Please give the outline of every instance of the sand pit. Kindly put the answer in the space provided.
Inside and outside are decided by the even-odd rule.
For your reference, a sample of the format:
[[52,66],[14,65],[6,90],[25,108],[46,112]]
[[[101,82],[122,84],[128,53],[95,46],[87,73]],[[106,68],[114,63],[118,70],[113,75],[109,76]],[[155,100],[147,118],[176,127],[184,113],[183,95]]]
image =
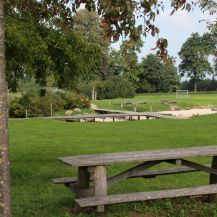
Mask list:
[[215,114],[217,113],[217,109],[215,110],[216,109],[206,108],[196,108],[192,109],[185,110],[173,111],[163,111],[158,113],[172,115],[178,118],[190,118],[194,116],[207,115],[211,114]]

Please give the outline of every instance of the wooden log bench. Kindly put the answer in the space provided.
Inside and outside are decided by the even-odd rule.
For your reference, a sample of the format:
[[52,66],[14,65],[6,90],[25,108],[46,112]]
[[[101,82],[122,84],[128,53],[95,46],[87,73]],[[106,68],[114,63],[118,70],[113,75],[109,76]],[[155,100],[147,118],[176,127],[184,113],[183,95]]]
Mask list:
[[[217,202],[217,145],[205,146],[173,149],[153,150],[130,152],[115,153],[97,154],[76,156],[64,157],[58,158],[68,165],[73,166],[78,168],[77,177],[59,178],[52,180],[56,184],[63,184],[76,194],[75,202],[81,207],[96,207],[98,212],[104,212],[105,205],[118,203],[138,201],[143,201],[156,199],[202,195],[209,195],[210,201]],[[107,195],[107,191],[108,187],[123,180],[130,178],[153,178],[158,176],[194,172],[198,171],[202,171],[210,174],[210,184],[208,185],[179,189],[132,193],[125,194]],[[125,163],[129,163],[132,162],[138,162],[138,165],[121,172],[113,176],[107,176],[106,170],[106,166],[112,164]],[[208,157],[212,157],[212,161],[211,165],[204,165],[191,161],[185,158]],[[164,162],[177,166],[172,168],[157,170],[147,170],[152,167],[160,164]]]

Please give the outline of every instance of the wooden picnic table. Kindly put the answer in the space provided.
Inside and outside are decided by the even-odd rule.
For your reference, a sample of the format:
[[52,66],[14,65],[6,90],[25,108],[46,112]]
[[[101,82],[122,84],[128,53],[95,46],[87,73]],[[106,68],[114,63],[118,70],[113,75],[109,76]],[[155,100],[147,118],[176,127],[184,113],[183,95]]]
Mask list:
[[[172,149],[152,150],[116,153],[97,154],[63,157],[57,158],[66,164],[78,168],[77,177],[74,177],[53,179],[54,183],[59,184],[64,184],[69,188],[76,193],[76,197],[75,201],[82,207],[96,206],[98,212],[104,212],[104,205],[109,204],[125,202],[141,201],[165,198],[169,198],[185,196],[204,195],[210,195],[210,201],[217,201],[217,145],[213,145],[211,146],[204,146]],[[195,172],[197,171],[209,172],[210,176],[210,185],[188,188],[154,191],[112,195],[107,195],[107,190],[109,186],[128,178],[151,178],[162,175],[175,174],[191,172]],[[137,161],[138,165],[121,172],[119,174],[109,177],[107,175],[106,166],[112,164],[129,163]],[[206,157],[208,156],[214,157],[213,158],[211,166],[199,164],[186,159],[184,158]],[[147,170],[150,168],[163,162],[171,164],[178,165],[181,167],[159,170]],[[92,181],[94,185],[89,185]]]

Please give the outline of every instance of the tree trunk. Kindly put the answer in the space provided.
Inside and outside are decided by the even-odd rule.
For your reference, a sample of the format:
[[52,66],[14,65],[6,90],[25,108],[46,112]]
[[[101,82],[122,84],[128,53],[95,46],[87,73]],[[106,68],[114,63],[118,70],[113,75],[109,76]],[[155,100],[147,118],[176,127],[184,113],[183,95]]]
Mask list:
[[93,86],[92,91],[92,100],[95,100],[95,88]]
[[11,207],[10,188],[10,169],[9,165],[8,146],[8,123],[7,100],[7,91],[6,78],[5,55],[5,36],[4,13],[4,1],[2,0],[0,2],[0,216],[3,217],[11,217],[12,215]]
[[197,81],[198,80],[194,79],[194,92],[197,92]]

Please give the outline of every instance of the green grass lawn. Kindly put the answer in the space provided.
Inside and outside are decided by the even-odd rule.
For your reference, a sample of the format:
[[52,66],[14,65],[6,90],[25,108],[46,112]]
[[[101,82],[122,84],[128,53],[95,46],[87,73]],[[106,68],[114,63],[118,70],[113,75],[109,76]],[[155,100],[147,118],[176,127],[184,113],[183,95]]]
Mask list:
[[[186,120],[158,120],[125,122],[103,123],[73,123],[51,120],[35,119],[37,120],[14,120],[10,121],[10,147],[12,180],[13,212],[13,217],[40,217],[95,216],[95,214],[70,214],[70,210],[73,205],[73,195],[68,189],[63,186],[52,184],[51,179],[58,177],[66,177],[76,175],[76,170],[56,160],[57,157],[84,154],[155,149],[195,146],[210,145],[217,144],[217,115],[198,117]],[[163,200],[148,202],[142,202],[113,205],[108,206],[107,211],[103,216],[141,216],[150,217],[155,216],[164,217],[196,217],[200,216],[217,217],[217,205],[199,202],[191,199],[183,199]],[[208,175],[204,173],[193,173],[173,176],[171,175],[148,180],[142,179],[131,179],[120,183],[112,187],[109,191],[111,193],[122,193],[138,191],[154,190],[183,187],[196,186],[202,184],[208,184]],[[108,171],[109,175],[114,174],[127,168],[132,165],[122,164],[124,165],[113,165],[108,167]],[[205,163],[211,162],[209,158],[199,160]]]
[[[100,108],[117,109],[121,110],[121,103],[125,101],[130,102],[146,101],[147,103],[148,104],[137,105],[137,110],[140,111],[150,111],[150,107],[152,107],[152,111],[155,111],[170,110],[170,106],[160,103],[160,100],[166,100],[175,101],[177,106],[181,109],[185,109],[197,107],[217,107],[217,93],[191,93],[189,94],[189,98],[180,98],[176,99],[176,97],[175,93],[167,94],[162,94],[140,94],[135,97],[136,98],[128,99],[124,99],[122,98],[110,100],[97,100],[93,101],[93,103],[97,105]],[[133,111],[135,105],[129,105],[124,107],[124,110],[129,110]]]

